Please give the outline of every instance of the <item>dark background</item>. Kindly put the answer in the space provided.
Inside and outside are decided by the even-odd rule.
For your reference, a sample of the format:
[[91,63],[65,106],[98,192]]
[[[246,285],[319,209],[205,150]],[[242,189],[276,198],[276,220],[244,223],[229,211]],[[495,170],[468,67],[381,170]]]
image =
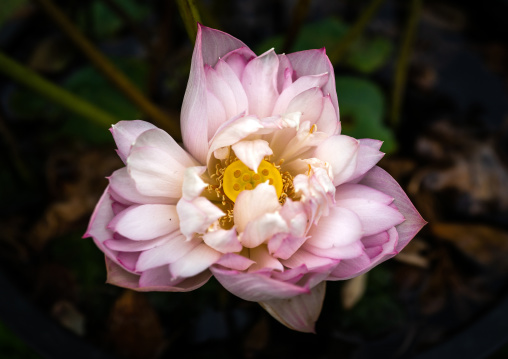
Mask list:
[[[380,164],[398,180],[428,223],[402,253],[357,280],[330,283],[315,335],[293,332],[272,319],[258,304],[240,300],[223,289],[213,278],[203,287],[191,293],[137,293],[105,284],[104,257],[90,239],[82,239],[90,215],[107,182],[105,178],[120,166],[108,128],[78,114],[13,81],[4,67],[0,74],[0,358],[373,358],[508,358],[508,299],[506,295],[508,272],[508,141],[508,52],[507,1],[382,1],[196,0],[203,24],[225,31],[247,43],[258,55],[274,46],[277,53],[324,47],[334,63],[343,133],[359,138],[377,138],[385,141],[382,150],[387,154]],[[108,0],[54,1],[57,6],[102,53],[178,126],[179,112],[188,77],[192,46],[175,1]],[[105,78],[36,1],[2,0],[0,7],[0,51],[60,87],[95,105],[119,120],[150,119]],[[362,21],[374,3],[381,5],[362,27]],[[411,20],[415,23],[413,42],[407,39]]]

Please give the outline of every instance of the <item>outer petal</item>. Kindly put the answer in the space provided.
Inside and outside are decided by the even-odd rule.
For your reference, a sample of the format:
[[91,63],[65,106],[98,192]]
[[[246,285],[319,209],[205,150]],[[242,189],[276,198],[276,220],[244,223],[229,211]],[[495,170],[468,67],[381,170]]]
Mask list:
[[415,208],[407,196],[397,182],[385,171],[378,167],[373,167],[365,176],[360,183],[374,188],[395,198],[393,203],[406,219],[403,223],[396,226],[397,231],[399,235],[399,240],[396,249],[399,253],[418,232],[426,223]]
[[126,167],[123,167],[116,171],[109,177],[110,189],[114,192],[115,198],[127,205],[136,204],[175,204],[177,200],[167,197],[158,196],[160,197],[147,196],[140,193],[137,189],[134,181],[129,174]]
[[213,264],[219,260],[223,253],[221,253],[203,243],[202,243],[195,247],[188,253],[185,256],[170,264],[170,271],[173,276],[178,277],[191,277],[200,273],[208,268]]
[[270,278],[267,274],[256,272],[248,273],[224,269],[212,265],[211,270],[216,278],[228,291],[245,300],[258,302],[261,301],[266,301],[274,299],[290,298],[303,293],[309,293],[309,289],[292,284],[280,281]]
[[142,252],[136,264],[136,271],[141,272],[177,261],[191,251],[195,247],[200,244],[200,240],[194,239],[187,241],[184,236],[180,235],[173,238],[165,244],[161,246],[147,250]]
[[206,99],[206,80],[204,66],[206,64],[214,67],[219,58],[232,51],[246,46],[243,42],[223,32],[211,29],[198,24],[198,31],[194,50],[192,60],[190,73],[186,91],[183,102],[181,114],[181,124],[183,141],[186,148],[201,164],[205,164],[208,147],[208,125],[207,121],[208,117]]
[[130,151],[131,147],[134,143],[137,137],[144,132],[151,129],[157,128],[151,123],[139,120],[135,120],[133,121],[121,121],[116,124],[112,126],[110,130],[116,143],[118,150],[118,154],[125,164]]
[[315,333],[315,324],[321,311],[326,289],[326,282],[321,282],[312,289],[310,293],[301,295],[286,299],[279,299],[261,302],[260,305],[271,315],[281,323],[291,329],[303,332],[310,332]]
[[317,130],[326,133],[330,136],[340,134],[341,130],[341,127],[339,119],[329,95],[322,98],[323,104],[323,109],[320,116],[318,120],[316,120]]

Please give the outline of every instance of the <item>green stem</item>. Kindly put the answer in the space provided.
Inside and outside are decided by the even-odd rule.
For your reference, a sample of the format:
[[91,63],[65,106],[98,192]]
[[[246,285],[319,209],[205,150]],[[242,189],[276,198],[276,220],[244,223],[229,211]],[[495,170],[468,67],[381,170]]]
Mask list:
[[403,33],[403,38],[399,54],[397,60],[394,81],[394,85],[390,115],[390,123],[393,129],[399,125],[400,119],[400,113],[404,94],[406,86],[407,74],[413,44],[422,6],[422,0],[413,0],[411,3],[410,13],[408,21]]
[[60,87],[57,86],[43,78],[33,71],[19,64],[0,52],[0,72],[18,82],[24,85],[50,100],[75,113],[95,123],[107,128],[119,121],[115,117],[76,96]]
[[331,63],[335,65],[342,61],[344,56],[347,52],[352,43],[362,34],[366,27],[370,22],[373,17],[377,12],[381,4],[386,0],[372,0],[371,2],[363,12],[360,18],[356,22],[349,30],[336,47],[329,54],[329,58]]
[[197,8],[194,0],[177,0],[177,2],[180,14],[185,25],[186,30],[190,39],[193,44],[196,38],[197,32],[197,22],[201,23],[201,19]]

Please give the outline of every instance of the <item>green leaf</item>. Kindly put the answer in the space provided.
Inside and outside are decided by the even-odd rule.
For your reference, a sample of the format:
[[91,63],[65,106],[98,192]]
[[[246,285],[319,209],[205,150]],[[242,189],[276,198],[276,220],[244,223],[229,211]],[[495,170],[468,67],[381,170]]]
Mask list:
[[[86,100],[118,118],[125,120],[132,120],[140,118],[142,114],[131,102],[114,87],[92,66],[86,66],[77,71],[68,78],[64,83],[64,87],[76,95]],[[84,121],[73,114],[68,114],[69,121],[66,121],[62,129],[63,133],[69,135],[85,139],[94,143],[107,143],[111,141],[111,136],[109,132],[104,130],[97,125],[88,121]],[[129,77],[133,84],[139,87],[143,87],[147,71],[146,64],[140,60],[136,59],[119,59],[113,61],[116,66]]]
[[[123,25],[122,19],[102,1],[94,1],[92,5],[92,13],[94,20],[95,32],[98,37],[101,38],[109,37],[117,32]],[[114,0],[117,4],[120,7],[128,14],[133,21],[138,21],[146,17],[149,13],[149,9],[145,3],[132,0]]]
[[[330,17],[317,22],[311,23],[302,27],[300,32],[291,51],[300,51],[325,47],[329,52],[337,45],[349,30],[349,26],[338,18]],[[380,37],[368,37],[364,36],[355,41],[347,53],[344,64],[354,69],[363,73],[369,73],[378,69],[386,63],[392,51],[392,44],[387,39]],[[284,35],[279,35],[267,39],[260,44],[256,49],[256,53],[260,54],[271,48],[275,48],[275,52],[281,52],[284,41]]]
[[393,132],[383,124],[385,108],[385,99],[382,91],[377,85],[370,81],[355,77],[345,76],[343,77],[336,77],[336,83],[342,126],[342,133],[357,138],[369,138],[378,139],[384,141],[382,151],[386,153],[394,152],[397,146]]

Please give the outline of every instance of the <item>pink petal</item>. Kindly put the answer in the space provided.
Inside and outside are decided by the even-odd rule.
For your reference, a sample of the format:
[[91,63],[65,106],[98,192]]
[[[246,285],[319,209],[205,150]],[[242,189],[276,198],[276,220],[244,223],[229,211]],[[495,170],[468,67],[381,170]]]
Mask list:
[[[302,114],[300,121],[302,122],[309,121],[311,124],[316,122],[319,118],[322,112],[323,108],[323,94],[320,88],[316,87],[313,87],[295,96],[290,102],[287,107],[286,111],[290,113],[296,111],[300,111]],[[320,129],[319,132],[323,132]]]
[[142,291],[157,291],[180,292],[186,292],[194,290],[202,286],[210,279],[211,275],[210,271],[205,271],[195,276],[188,278],[171,278],[168,265],[148,270],[142,273],[139,279],[139,288],[135,288],[135,290]]
[[328,73],[329,75],[328,82],[321,88],[324,95],[326,96],[329,94],[338,119],[339,110],[336,89],[334,72],[333,67],[326,55],[325,48],[320,49],[302,51],[289,54],[287,56],[291,63],[296,76],[299,77],[310,75],[316,75],[324,73]]
[[265,157],[273,154],[272,150],[267,142],[263,140],[253,140],[251,141],[241,141],[232,146],[232,148],[239,160],[256,173],[261,162]]
[[141,272],[146,270],[175,262],[181,258],[186,256],[191,250],[201,243],[201,241],[197,239],[193,239],[189,241],[182,235],[179,235],[172,238],[165,244],[158,247],[147,250],[141,253],[136,265],[136,271]]
[[229,229],[231,230],[218,229],[213,231],[209,231],[203,235],[203,239],[206,244],[212,248],[222,253],[240,252],[242,250],[242,246],[237,237],[236,228]]
[[281,271],[285,270],[279,260],[270,255],[266,246],[267,245],[260,245],[256,247],[251,249],[250,250],[250,259],[256,263],[249,267],[249,272],[265,269],[267,268]]
[[265,213],[249,222],[241,234],[239,238],[242,245],[247,248],[254,248],[265,242],[275,235],[281,233],[288,233],[289,229],[285,220],[281,217],[279,213]]
[[374,201],[369,198],[351,198],[349,199],[344,199],[336,200],[336,205],[340,207],[346,208],[354,212],[359,218],[362,226],[363,232],[365,236],[372,235],[386,230],[403,222],[405,217],[397,210],[389,206]]
[[190,167],[185,170],[182,191],[182,195],[183,199],[187,200],[191,200],[199,196],[202,192],[208,185],[202,180],[200,176],[206,171],[206,167],[202,166],[197,167]]
[[208,148],[208,108],[206,98],[206,78],[204,69],[204,65],[207,64],[214,67],[219,58],[232,51],[246,46],[243,42],[223,32],[211,29],[198,24],[198,30],[187,87],[184,97],[181,114],[181,124],[183,141],[186,149],[202,164],[206,164],[206,156]]
[[278,97],[277,84],[277,75],[279,63],[278,58],[273,49],[248,62],[242,75],[241,81],[249,102],[248,114],[258,115],[259,118],[268,117],[272,114],[274,105]]
[[147,130],[138,136],[133,146],[137,148],[152,147],[163,151],[179,164],[184,167],[196,166],[200,164],[188,153],[166,132],[157,128],[155,129]]
[[110,188],[114,193],[115,197],[120,199],[124,203],[129,205],[134,204],[176,204],[176,200],[168,197],[156,197],[143,195],[139,193],[133,180],[129,174],[127,168],[123,167],[112,174],[109,178]]
[[315,333],[315,324],[321,311],[324,299],[326,286],[326,282],[322,282],[316,286],[307,294],[303,294],[287,299],[278,299],[260,302],[260,305],[273,317],[288,328],[302,332],[311,333]]
[[399,240],[396,249],[399,253],[407,244],[426,223],[420,215],[397,182],[385,171],[378,167],[373,167],[365,176],[360,183],[374,188],[395,198],[393,203],[403,215],[405,217],[405,221],[397,226],[396,228],[399,235]]
[[328,249],[334,247],[342,247],[347,246],[361,239],[363,235],[362,224],[359,217],[352,211],[346,208],[332,207],[330,210],[329,215],[321,217],[318,225],[314,225],[309,232],[310,237],[307,241],[307,243],[319,248]]
[[119,264],[125,269],[131,272],[135,272],[136,264],[140,254],[139,252],[119,252],[116,257]]
[[85,238],[92,237],[95,243],[99,248],[99,249],[105,253],[107,257],[111,258],[116,262],[116,251],[113,251],[104,245],[104,242],[113,238],[113,231],[107,228],[109,223],[113,218],[114,214],[112,208],[113,202],[108,192],[109,190],[109,185],[102,195],[95,208],[91,218],[86,232],[83,237]]
[[275,188],[267,183],[262,183],[252,190],[243,190],[238,196],[234,208],[234,219],[236,228],[239,232],[243,232],[247,226],[249,222],[257,218],[266,213],[270,213],[278,210],[280,206],[275,190]]
[[316,121],[317,131],[326,132],[329,136],[340,134],[341,128],[339,117],[334,108],[329,94],[326,96],[322,97],[323,105],[322,103],[323,109],[320,116]]
[[165,152],[157,148],[145,147],[134,147],[127,161],[127,168],[131,177],[134,181],[138,192],[144,195],[158,197],[169,197],[175,199],[182,197],[182,185],[184,176],[185,168],[171,156]]
[[240,48],[239,48],[228,53],[221,58],[230,66],[230,67],[238,78],[241,79],[244,70],[246,66],[249,61],[256,57],[256,54],[249,49],[249,48],[245,46]]
[[219,260],[222,255],[223,254],[202,243],[193,248],[193,249],[184,256],[170,264],[170,271],[173,276],[178,277],[191,277],[200,273],[207,269],[212,265]]
[[355,170],[348,180],[348,181],[352,181],[362,176],[379,162],[384,155],[384,153],[378,150],[377,146],[380,141],[374,142],[376,140],[364,139],[360,139],[360,146],[358,150],[357,157],[357,162]]
[[241,271],[247,270],[254,262],[252,260],[240,255],[233,253],[227,253],[222,256],[214,265],[220,265],[227,268],[236,270]]
[[134,252],[143,251],[157,247],[164,244],[178,233],[177,230],[171,234],[163,236],[149,240],[139,241],[127,239],[109,239],[104,242],[105,245],[112,250],[124,252]]
[[362,198],[374,201],[389,206],[393,201],[393,197],[390,196],[371,187],[363,185],[355,184],[351,184],[347,183],[337,187],[336,190],[335,197],[336,201],[337,201],[355,198]]
[[339,260],[355,258],[362,255],[364,251],[363,245],[360,240],[340,247],[336,246],[331,248],[326,248],[326,249],[314,246],[307,242],[302,245],[302,249],[311,253],[317,256],[325,257],[333,259],[341,259]]
[[134,120],[132,121],[121,121],[116,124],[112,126],[110,130],[116,143],[118,149],[118,153],[123,162],[126,163],[126,160],[130,152],[131,147],[134,143],[137,137],[144,132],[151,129],[157,128],[151,123],[139,120]]
[[349,179],[356,169],[357,155],[359,146],[359,141],[351,137],[342,135],[339,135],[330,137],[321,143],[316,149],[313,156],[330,164],[332,168],[334,178],[333,179],[334,186],[337,186]]
[[176,206],[172,205],[154,204],[147,204],[145,205],[131,206],[113,218],[107,227],[122,235],[133,240],[149,240],[172,232],[179,228],[179,222],[176,210]]
[[234,270],[222,269],[212,265],[211,270],[218,281],[229,291],[235,295],[245,300],[258,302],[270,300],[278,298],[280,299],[293,297],[300,294],[309,292],[308,288],[303,288],[296,285],[276,280],[271,278],[264,273],[254,272],[250,273],[240,272]]
[[366,269],[371,267],[371,260],[365,252],[361,255],[353,259],[346,259],[341,261],[337,266],[331,273],[328,280],[344,280],[349,279],[355,277],[360,274],[367,271]]
[[289,268],[296,268],[305,265],[308,270],[313,270],[320,267],[332,264],[338,262],[332,258],[318,256],[309,252],[301,248],[296,252],[289,258],[285,260],[281,260],[283,265]]
[[281,115],[285,113],[290,112],[298,111],[302,112],[302,110],[297,106],[290,110],[288,110],[289,105],[296,96],[313,88],[317,88],[317,91],[322,86],[328,81],[328,73],[323,73],[318,75],[304,76],[299,78],[289,86],[285,88],[277,99],[274,106],[272,114],[275,115]]
[[283,91],[292,84],[292,76],[293,72],[291,63],[285,54],[280,54],[282,55],[278,55],[279,59],[279,65],[277,81],[277,89],[280,94]]
[[207,199],[203,197],[198,197],[193,200],[189,201],[182,199],[179,201],[176,207],[180,221],[180,231],[188,238],[192,238],[196,232],[201,234],[205,233],[209,226],[225,214],[221,210]]
[[207,102],[206,100],[208,117],[207,120],[207,140],[211,139],[214,135],[219,127],[228,119],[223,103],[211,92],[207,90],[206,92],[207,96]]

